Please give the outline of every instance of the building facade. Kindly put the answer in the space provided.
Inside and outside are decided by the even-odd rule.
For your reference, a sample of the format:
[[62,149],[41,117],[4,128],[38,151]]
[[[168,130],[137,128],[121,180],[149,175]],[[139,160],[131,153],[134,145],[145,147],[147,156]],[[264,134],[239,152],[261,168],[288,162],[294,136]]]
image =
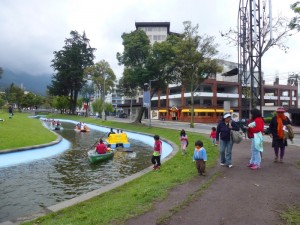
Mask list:
[[[214,123],[219,121],[225,111],[230,111],[233,115],[233,119],[238,120],[242,118],[249,118],[250,104],[250,100],[245,91],[245,84],[241,84],[237,75],[224,76],[224,72],[233,70],[238,67],[237,63],[220,60],[220,64],[225,68],[223,74],[216,74],[212,75],[200,85],[194,93],[194,122],[210,122]],[[171,85],[166,89],[155,94],[151,100],[151,111],[150,113],[151,119],[186,121],[191,121],[191,93],[181,84]],[[284,85],[279,85],[279,78],[276,78],[273,85],[262,84],[263,96],[262,109],[264,117],[272,116],[277,107],[282,106],[288,109],[294,108],[298,108],[298,86],[291,83]],[[170,33],[170,22],[135,22],[136,29],[144,30],[152,44],[156,41],[164,41]],[[123,106],[125,111],[130,110],[134,117],[137,112],[136,107],[142,107],[142,99],[141,97],[134,100],[129,110],[129,104],[128,99]],[[146,117],[149,115],[146,111]]]

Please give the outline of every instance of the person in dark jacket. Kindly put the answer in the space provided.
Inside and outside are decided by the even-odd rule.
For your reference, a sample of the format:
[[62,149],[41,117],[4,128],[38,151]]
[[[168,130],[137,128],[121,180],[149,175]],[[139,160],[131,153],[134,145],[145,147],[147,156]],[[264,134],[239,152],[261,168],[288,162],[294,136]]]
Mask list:
[[220,145],[219,143],[220,149],[220,165],[223,166],[225,165],[230,168],[232,167],[232,151],[233,143],[231,139],[231,130],[235,130],[237,131],[239,130],[239,126],[232,120],[231,119],[231,114],[227,113],[223,115],[223,120],[217,125],[216,140],[218,143],[220,139]]
[[[269,125],[270,135],[272,139],[272,146],[274,149],[275,157],[274,162],[278,162],[278,155],[280,157],[279,162],[283,163],[283,159],[285,152],[285,148],[287,145],[287,141],[284,137],[284,129],[286,125],[291,124],[291,123],[288,117],[284,115],[285,109],[283,108],[278,108],[276,111],[276,116],[273,117]],[[279,151],[280,149],[280,153],[279,155]]]
[[8,109],[9,114],[9,118],[12,119],[13,113],[13,107],[10,105]]

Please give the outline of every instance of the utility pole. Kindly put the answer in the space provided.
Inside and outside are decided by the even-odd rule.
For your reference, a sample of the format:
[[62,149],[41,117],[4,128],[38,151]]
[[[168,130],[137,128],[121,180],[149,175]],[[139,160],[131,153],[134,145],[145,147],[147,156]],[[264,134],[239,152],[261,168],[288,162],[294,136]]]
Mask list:
[[[260,111],[262,111],[262,107],[264,103],[263,82],[261,60],[263,54],[262,49],[262,41],[267,41],[262,38],[263,18],[263,14],[268,13],[270,24],[269,23],[270,35],[268,42],[269,45],[272,40],[272,13],[271,0],[262,2],[265,4],[261,7],[261,0],[240,0],[239,6],[238,21],[238,62],[240,70],[239,75],[239,80],[242,86],[243,94],[248,93],[250,88],[250,101],[245,101],[249,105],[241,105],[244,110],[247,106],[250,112],[252,108],[256,108],[259,106]],[[240,96],[242,99],[242,94]]]

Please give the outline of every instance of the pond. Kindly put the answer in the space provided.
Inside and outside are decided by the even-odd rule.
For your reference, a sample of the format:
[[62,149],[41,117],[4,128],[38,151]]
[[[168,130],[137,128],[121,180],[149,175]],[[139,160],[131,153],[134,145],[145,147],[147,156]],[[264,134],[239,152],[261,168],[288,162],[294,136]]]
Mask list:
[[117,150],[113,159],[103,162],[92,164],[87,160],[87,151],[91,145],[99,138],[107,134],[93,129],[89,132],[84,133],[74,131],[74,124],[62,122],[64,129],[57,132],[64,138],[71,142],[71,146],[68,150],[54,156],[30,162],[2,168],[0,168],[0,222],[14,219],[40,211],[41,209],[78,196],[115,182],[142,170],[151,165],[152,146],[134,139],[129,139],[131,146],[132,153],[124,152],[121,148]]

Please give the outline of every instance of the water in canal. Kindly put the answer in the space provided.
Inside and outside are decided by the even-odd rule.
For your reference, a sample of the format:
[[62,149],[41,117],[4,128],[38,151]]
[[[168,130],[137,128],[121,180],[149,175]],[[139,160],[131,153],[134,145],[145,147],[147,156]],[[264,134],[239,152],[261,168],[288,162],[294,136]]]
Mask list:
[[91,132],[83,133],[74,131],[74,124],[68,123],[63,123],[64,130],[57,132],[72,143],[72,147],[63,153],[52,157],[40,160],[9,167],[0,168],[0,222],[13,219],[39,211],[44,207],[56,204],[62,201],[70,199],[112,183],[135,173],[151,165],[150,159],[152,152],[152,147],[136,140],[130,139],[132,153],[122,152],[122,148],[116,152],[113,159],[95,164],[91,164],[87,158],[87,149],[100,137],[105,135],[99,131],[91,130]]

